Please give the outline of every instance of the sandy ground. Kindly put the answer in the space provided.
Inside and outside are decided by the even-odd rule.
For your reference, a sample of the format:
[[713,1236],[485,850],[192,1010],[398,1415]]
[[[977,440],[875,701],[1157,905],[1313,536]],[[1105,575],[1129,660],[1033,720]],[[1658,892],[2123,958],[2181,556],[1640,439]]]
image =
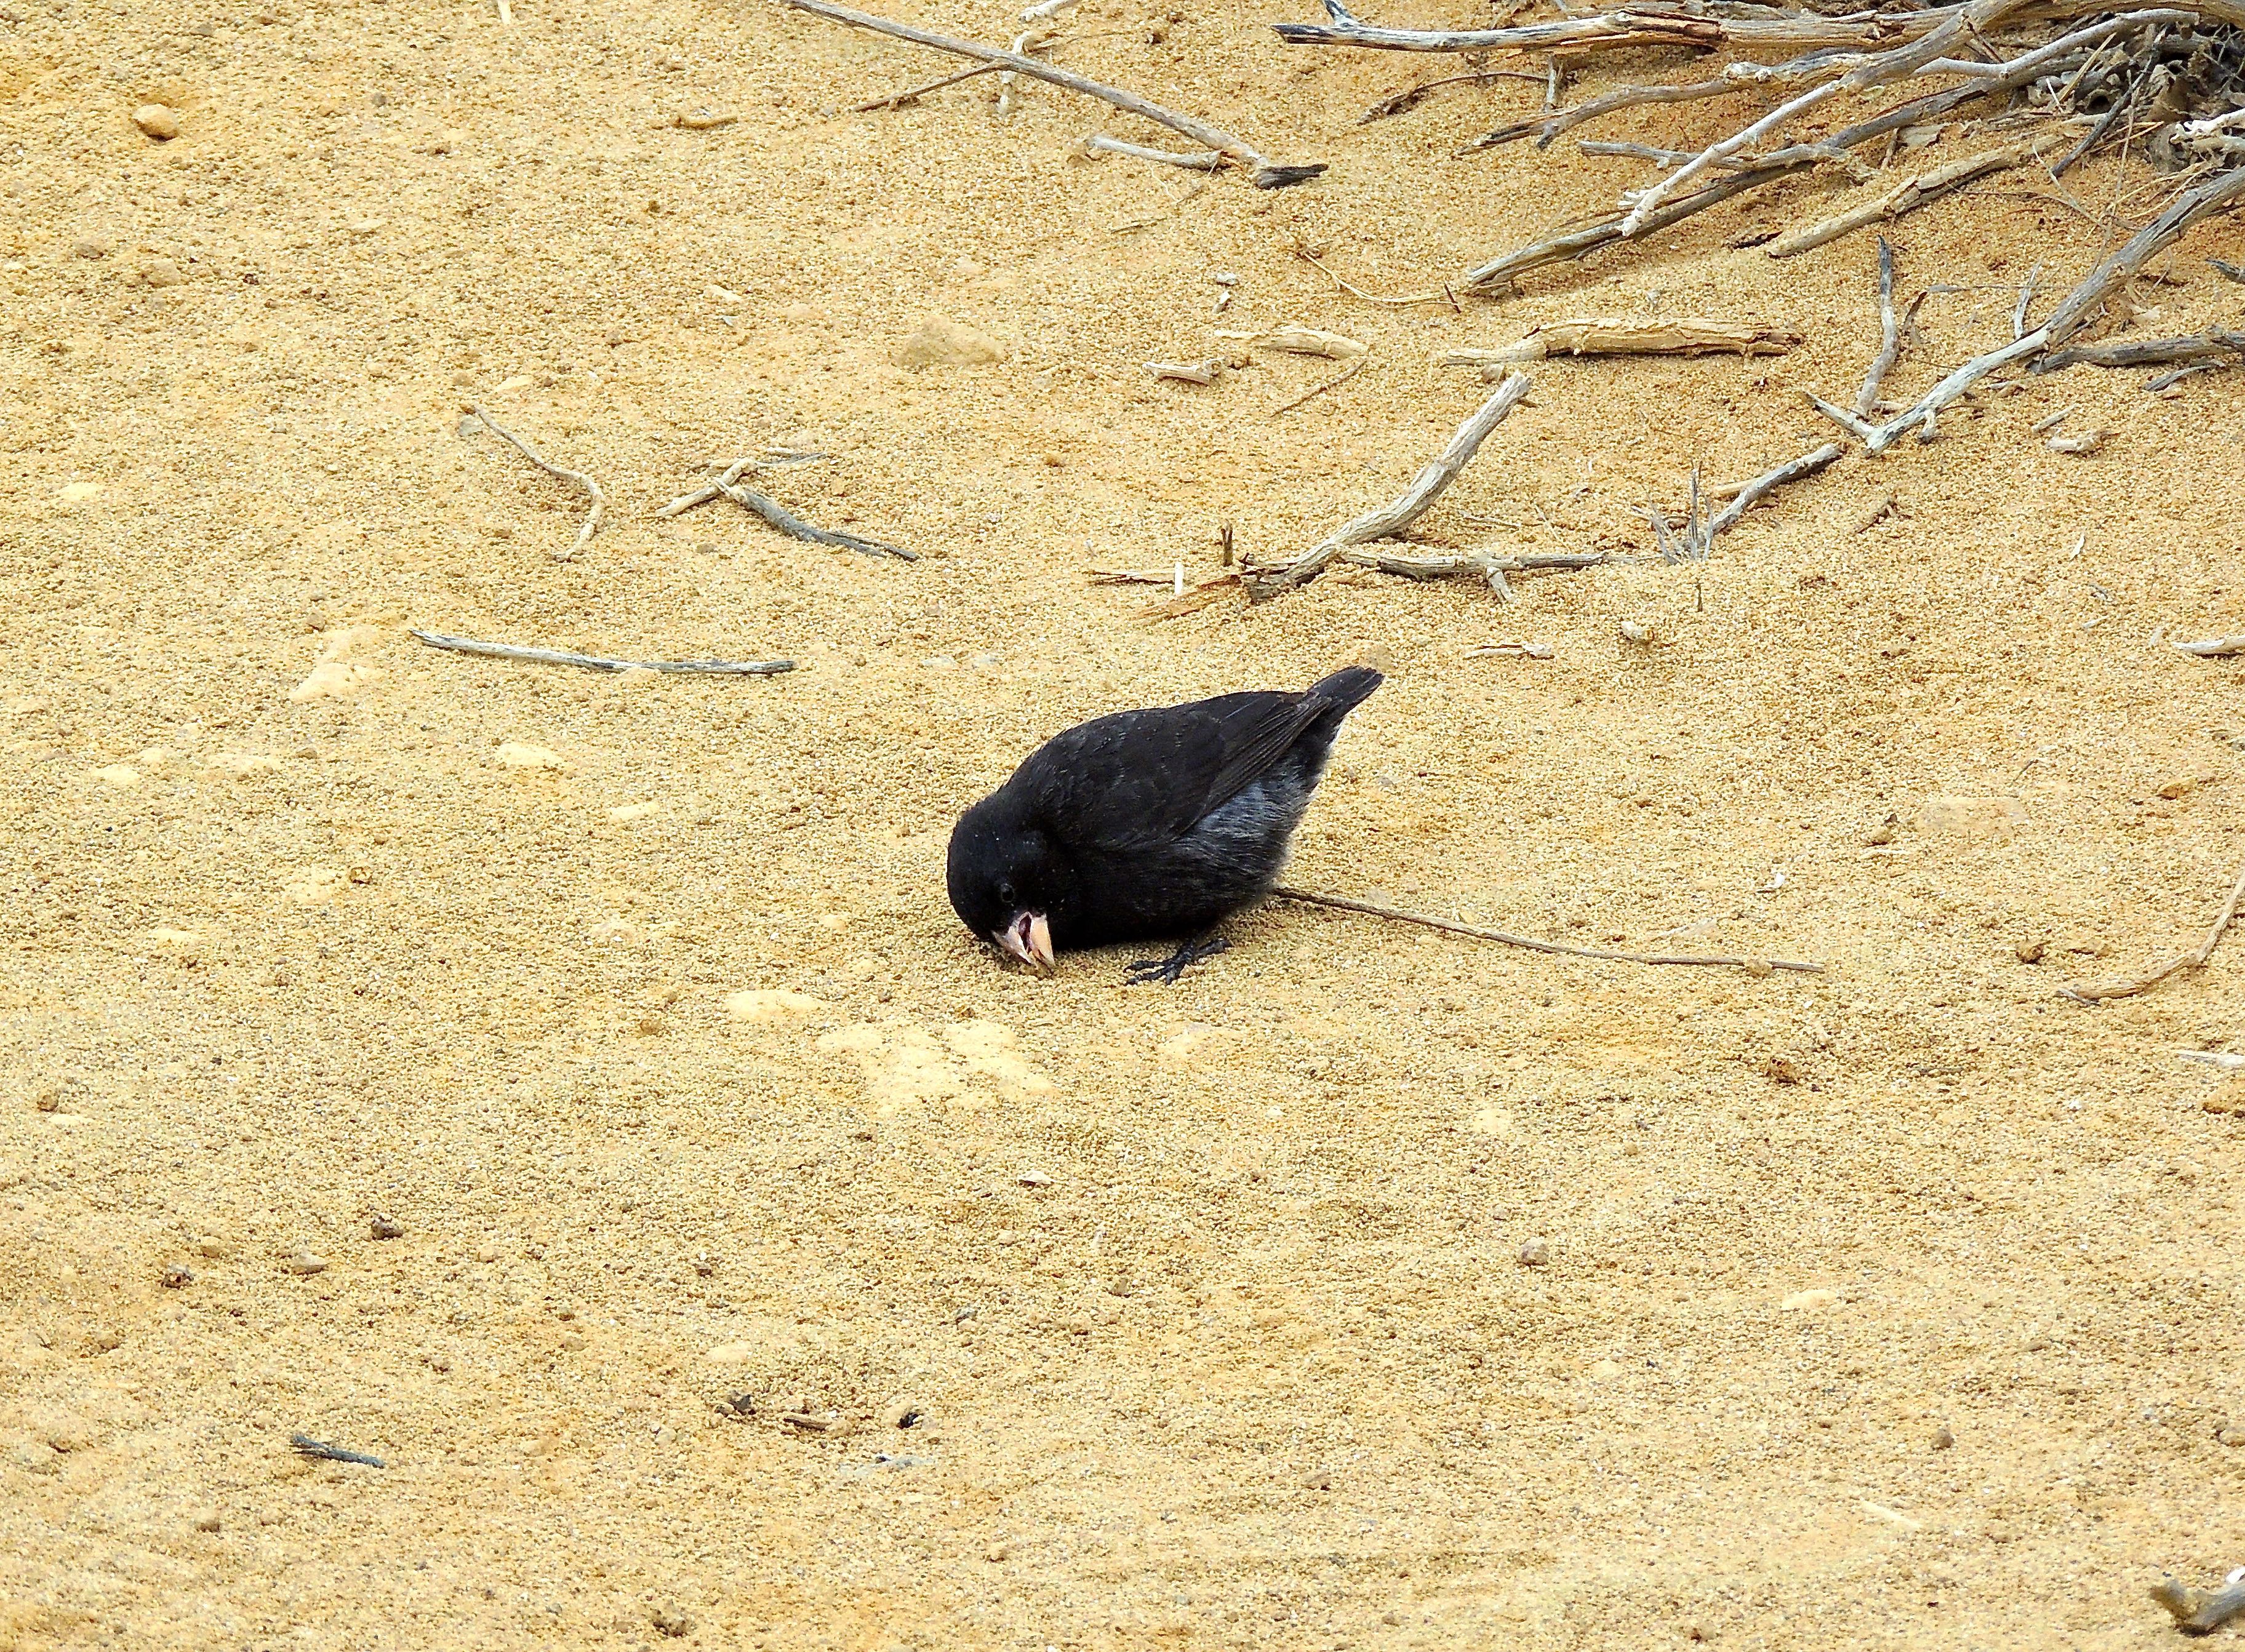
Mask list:
[[[757,5],[298,5],[265,10],[16,0],[0,8],[0,1646],[915,1647],[2151,1647],[2174,1634],[2145,1593],[2164,1570],[2203,1584],[2245,1558],[2237,1131],[2220,1073],[2175,1058],[2238,1033],[2245,941],[2148,995],[2087,1009],[2058,986],[2131,972],[2196,941],[2237,871],[2239,671],[2161,640],[2245,631],[2240,382],[2075,370],[1953,414],[1936,444],[1848,461],[1751,516],[1708,562],[1520,579],[1518,598],[1346,571],[1276,603],[1145,625],[1145,588],[1092,586],[1091,565],[1217,572],[1216,525],[1276,554],[1392,496],[1484,392],[1437,355],[1569,314],[1719,314],[1805,334],[1785,358],[1557,363],[1422,528],[1431,545],[1649,551],[1634,505],[1757,470],[1823,439],[1798,389],[1849,396],[1876,343],[1864,237],[1783,265],[1732,240],[1817,216],[1858,186],[1806,186],[1463,310],[1362,303],[1292,254],[1299,241],[1368,291],[1411,293],[1612,196],[1639,163],[1456,146],[1541,94],[1504,80],[1360,128],[1367,104],[1448,64],[1278,47],[1263,10],[1086,4],[1062,58],[1333,170],[1282,194],[1070,152],[1088,131],[1146,128],[1041,87],[1001,122],[987,78],[881,115],[829,112],[945,71],[945,59]],[[1098,710],[1305,681],[1370,649],[1394,674],[1349,726],[1299,843],[1294,881],[1573,940],[1821,958],[1817,976],[1584,965],[1295,907],[1238,920],[1235,949],[1168,991],[1123,986],[1119,954],[1073,957],[1049,984],[1001,971],[952,917],[939,881],[949,823],[1041,737]],[[2032,266],[2047,304],[2105,240],[2052,199],[1988,193],[1897,227],[1905,291],[1939,283],[1899,392],[2000,337]],[[765,484],[811,519],[919,550],[914,565],[790,542],[729,504],[655,520],[704,464],[771,443],[832,454]],[[776,680],[603,678],[433,653],[406,626],[637,657],[795,656]],[[2235,321],[2245,227],[2200,229],[2135,296],[2159,331]],[[1218,354],[1284,321],[1367,342],[1364,372],[1283,416],[1339,364],[1264,352],[1209,389],[1150,382],[1142,362]],[[566,565],[582,501],[460,416],[468,398],[609,492],[607,528]],[[930,316],[987,333],[1005,361],[907,371],[892,355]],[[1706,104],[1595,135],[1705,142],[1736,114]],[[2113,437],[2092,457],[2052,454],[2029,427],[2060,408]],[[2074,189],[2142,220],[2141,174],[2092,167]],[[929,24],[1008,38],[1009,11],[946,4]],[[382,1457],[380,1470],[295,1456],[294,1431]],[[151,140],[131,114],[161,98],[181,134]],[[1469,656],[1498,640],[1548,641],[1551,660]]]

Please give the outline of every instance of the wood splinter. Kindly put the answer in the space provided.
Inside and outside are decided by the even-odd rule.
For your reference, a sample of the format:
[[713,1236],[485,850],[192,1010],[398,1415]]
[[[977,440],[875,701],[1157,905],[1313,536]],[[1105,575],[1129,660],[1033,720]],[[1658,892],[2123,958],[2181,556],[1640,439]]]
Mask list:
[[591,508],[569,548],[554,553],[555,561],[573,560],[598,531],[605,514],[606,497],[597,482],[589,476],[551,463],[522,439],[497,423],[480,405],[465,403],[463,410],[517,450],[536,467],[554,477],[572,483],[584,490],[592,500]]

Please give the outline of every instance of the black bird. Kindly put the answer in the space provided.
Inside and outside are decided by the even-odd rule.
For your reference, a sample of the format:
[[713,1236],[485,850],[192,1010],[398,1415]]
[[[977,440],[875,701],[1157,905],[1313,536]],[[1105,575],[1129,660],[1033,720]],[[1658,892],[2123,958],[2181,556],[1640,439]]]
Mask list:
[[951,837],[946,876],[952,904],[971,931],[1045,973],[1057,951],[1163,937],[1192,936],[1171,958],[1132,965],[1133,978],[1175,980],[1188,965],[1224,948],[1207,932],[1227,914],[1263,897],[1272,888],[1344,718],[1384,681],[1379,671],[1354,666],[1329,675],[1304,693],[1243,692],[1174,707],[1112,713],[1062,732],[1029,755],[1000,789],[965,812]]

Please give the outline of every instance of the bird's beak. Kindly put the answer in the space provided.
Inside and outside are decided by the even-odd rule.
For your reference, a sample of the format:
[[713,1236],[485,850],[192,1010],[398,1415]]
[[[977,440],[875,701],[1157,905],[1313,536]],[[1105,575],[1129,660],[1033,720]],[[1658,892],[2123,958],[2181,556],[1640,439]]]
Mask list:
[[1024,911],[1017,915],[1009,926],[995,933],[994,938],[1005,952],[1027,964],[1041,975],[1050,975],[1055,971],[1055,958],[1048,921],[1044,914]]

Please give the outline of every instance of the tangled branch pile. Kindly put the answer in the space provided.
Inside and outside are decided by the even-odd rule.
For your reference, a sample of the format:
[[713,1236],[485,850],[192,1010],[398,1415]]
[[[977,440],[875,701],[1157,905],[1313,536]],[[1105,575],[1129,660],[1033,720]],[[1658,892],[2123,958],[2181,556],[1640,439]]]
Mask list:
[[[2067,295],[2040,325],[1957,369],[1918,402],[1879,425],[1860,417],[1838,421],[1873,453],[1914,428],[1927,440],[1941,409],[1989,372],[2013,362],[2054,365],[2057,352],[2097,319],[2112,292],[2199,220],[2245,201],[2245,2],[2200,0],[2126,11],[2037,0],[1971,0],[1971,3],[1832,14],[1730,0],[1634,10],[1486,30],[1434,31],[1376,28],[1327,0],[1328,24],[1278,25],[1291,44],[1440,52],[1538,52],[1549,57],[1550,93],[1543,116],[1486,133],[1470,149],[1533,137],[1541,146],[1597,118],[1641,105],[1760,95],[1779,100],[1721,139],[1692,151],[1584,142],[1586,152],[1642,156],[1658,171],[1607,212],[1477,265],[1461,285],[1483,295],[1510,290],[1523,275],[1624,242],[1642,240],[1719,204],[1821,168],[1842,168],[1861,182],[1877,175],[1864,157],[1881,143],[1880,166],[1890,164],[1902,139],[1961,115],[2006,135],[1999,146],[1903,180],[1866,206],[1778,238],[1770,253],[1787,257],[1902,213],[1998,171],[2043,164],[2054,181],[2099,150],[2133,148],[2163,174],[2167,205]],[[1668,47],[1723,58],[1716,75],[1668,84],[1627,85],[1562,108],[1556,98],[1568,67],[1596,54]],[[1815,137],[1796,130],[1845,105],[1860,118]],[[1375,107],[1373,118],[1408,105],[1407,93]]]

